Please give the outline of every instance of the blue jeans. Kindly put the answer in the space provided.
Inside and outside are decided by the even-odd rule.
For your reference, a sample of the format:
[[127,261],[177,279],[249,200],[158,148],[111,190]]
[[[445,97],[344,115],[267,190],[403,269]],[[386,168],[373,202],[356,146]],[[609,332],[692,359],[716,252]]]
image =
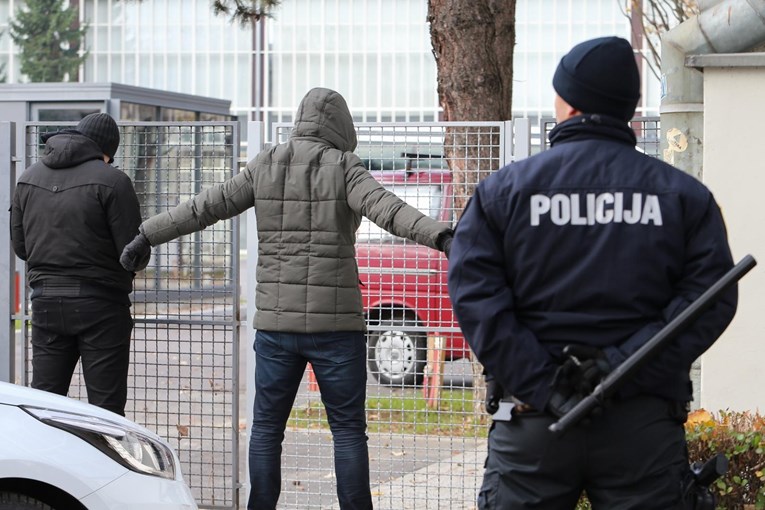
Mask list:
[[372,509],[369,479],[369,461],[367,445],[365,405],[366,379],[366,346],[363,332],[338,332],[306,334],[260,331],[256,333],[255,344],[256,358],[254,415],[249,447],[250,491],[248,510],[275,509],[281,489],[281,453],[285,427],[308,361],[312,364],[333,437],[335,470],[340,509]]

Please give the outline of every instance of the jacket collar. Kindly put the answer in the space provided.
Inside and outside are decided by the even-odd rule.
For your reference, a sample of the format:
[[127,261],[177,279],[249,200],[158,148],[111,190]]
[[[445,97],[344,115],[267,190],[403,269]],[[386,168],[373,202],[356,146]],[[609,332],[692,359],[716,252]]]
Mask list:
[[615,141],[635,146],[637,142],[635,133],[625,121],[609,116],[598,114],[583,114],[571,118],[555,126],[548,135],[551,146],[571,141],[597,139]]

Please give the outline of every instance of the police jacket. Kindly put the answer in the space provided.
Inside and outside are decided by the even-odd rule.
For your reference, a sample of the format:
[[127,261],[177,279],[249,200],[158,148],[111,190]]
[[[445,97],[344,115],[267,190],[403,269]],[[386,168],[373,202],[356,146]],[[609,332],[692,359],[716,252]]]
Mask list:
[[131,181],[125,173],[104,162],[102,152],[93,140],[75,132],[62,132],[47,139],[43,157],[24,172],[19,179],[14,194],[11,213],[11,236],[15,254],[27,263],[28,281],[33,290],[32,298],[43,295],[61,297],[97,297],[128,304],[134,275],[120,266],[119,257],[125,245],[133,239],[141,222],[139,203]]
[[[581,115],[560,124],[550,133],[551,149],[505,167],[481,182],[459,221],[451,249],[448,285],[456,316],[468,342],[485,369],[511,394],[539,409],[544,409],[551,391],[550,385],[566,344],[578,343],[602,348],[613,368],[622,362],[734,265],[721,213],[710,191],[693,177],[635,149],[636,137],[626,123],[600,115]],[[712,345],[733,318],[738,300],[735,287],[622,388],[620,395],[650,394],[685,402],[693,396],[688,372],[693,361]]]
[[365,325],[355,253],[356,231],[364,215],[386,231],[436,249],[440,236],[450,230],[448,226],[425,216],[379,184],[353,152],[358,142],[352,117],[342,96],[328,89],[314,88],[303,98],[297,112],[295,126],[288,141],[265,150],[248,163],[244,170],[222,184],[206,189],[192,199],[146,221],[141,229],[154,246],[239,214],[253,206],[257,220],[258,246],[255,329],[300,333],[343,331],[364,331]]

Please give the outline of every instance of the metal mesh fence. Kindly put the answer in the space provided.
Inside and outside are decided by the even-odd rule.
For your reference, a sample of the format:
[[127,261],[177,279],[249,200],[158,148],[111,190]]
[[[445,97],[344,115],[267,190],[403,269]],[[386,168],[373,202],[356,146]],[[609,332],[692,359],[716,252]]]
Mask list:
[[[630,125],[635,133],[637,138],[637,148],[648,155],[659,158],[661,157],[660,144],[660,117],[635,117],[630,121]],[[542,118],[540,121],[540,137],[541,151],[550,148],[549,137],[550,131],[555,127],[556,123],[555,118]]]
[[[365,218],[358,232],[356,246],[362,296],[368,326],[367,343],[368,358],[367,409],[371,480],[374,506],[379,509],[473,509],[483,471],[489,416],[482,410],[483,392],[480,376],[474,385],[474,372],[481,369],[470,360],[470,351],[454,319],[446,285],[447,259],[439,252],[392,236]],[[509,162],[506,149],[508,123],[483,123],[373,124],[357,123],[357,154],[382,185],[435,220],[454,225],[477,182]],[[337,508],[334,481],[332,440],[318,389],[308,369],[290,418],[282,456],[283,482],[279,508]],[[292,126],[275,124],[272,139],[276,144],[285,141]]]
[[[150,265],[136,276],[132,297],[134,322],[128,396],[127,417],[147,427],[169,441],[179,454],[185,478],[201,508],[234,508],[238,505],[239,465],[238,437],[239,433],[239,251],[238,220],[233,219],[154,248]],[[133,179],[144,219],[167,209],[193,196],[204,188],[223,181],[238,171],[239,137],[238,124],[234,122],[214,123],[121,123],[121,146],[114,162]],[[26,131],[26,165],[41,157],[40,134],[56,130],[70,124],[29,124]],[[26,348],[26,384],[31,380],[30,324],[27,316],[24,325]],[[85,398],[86,392],[79,367],[72,381],[70,396]]]

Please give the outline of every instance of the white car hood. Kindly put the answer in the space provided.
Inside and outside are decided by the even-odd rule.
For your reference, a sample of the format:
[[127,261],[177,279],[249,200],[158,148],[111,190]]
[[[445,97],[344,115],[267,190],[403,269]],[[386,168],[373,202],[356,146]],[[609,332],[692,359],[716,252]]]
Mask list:
[[23,386],[0,381],[0,405],[26,406],[63,411],[101,418],[127,427],[133,430],[139,430],[151,437],[158,438],[155,433],[121,416],[109,411],[78,400]]

